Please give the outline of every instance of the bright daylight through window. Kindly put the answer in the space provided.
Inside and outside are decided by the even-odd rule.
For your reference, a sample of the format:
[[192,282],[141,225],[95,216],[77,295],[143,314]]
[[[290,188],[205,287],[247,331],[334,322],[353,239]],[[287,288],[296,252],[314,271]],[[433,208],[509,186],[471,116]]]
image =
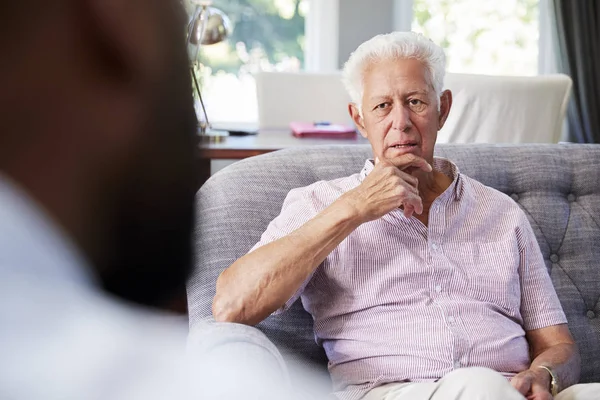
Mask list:
[[446,49],[448,71],[456,73],[471,73],[491,75],[534,75],[538,74],[539,0],[413,0],[413,19],[412,30],[422,33]]
[[[305,20],[309,12],[310,0],[214,0],[213,5],[225,12],[232,22],[234,33],[226,40],[218,44],[202,47],[200,54],[201,67],[199,75],[203,95],[210,120],[214,123],[256,122],[258,118],[254,74],[259,71],[283,71],[294,72],[304,69],[305,51]],[[447,68],[449,72],[494,75],[536,75],[538,71],[538,61],[540,29],[539,9],[541,0],[412,0],[412,30],[425,34],[445,49],[447,56]]]
[[222,10],[230,19],[234,28],[231,37],[222,43],[202,47],[199,60],[203,65],[200,72],[201,87],[209,118],[212,123],[229,122],[256,122],[258,118],[255,83],[253,74],[259,71],[298,71],[303,69],[304,57],[304,45],[305,17],[308,11],[308,0],[215,0],[212,5]]

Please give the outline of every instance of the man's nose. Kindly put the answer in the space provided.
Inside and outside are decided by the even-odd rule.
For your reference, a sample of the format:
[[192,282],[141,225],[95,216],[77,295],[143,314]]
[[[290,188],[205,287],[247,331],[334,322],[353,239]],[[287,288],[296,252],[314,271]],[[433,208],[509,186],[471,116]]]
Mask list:
[[397,106],[395,105],[392,110],[390,117],[392,118],[392,129],[402,131],[406,131],[412,127],[412,122],[410,118],[410,111],[407,107],[401,106]]

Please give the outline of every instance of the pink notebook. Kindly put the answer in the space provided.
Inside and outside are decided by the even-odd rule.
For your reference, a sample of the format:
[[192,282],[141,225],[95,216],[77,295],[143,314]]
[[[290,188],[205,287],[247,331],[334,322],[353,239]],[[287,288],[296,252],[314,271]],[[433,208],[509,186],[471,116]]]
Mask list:
[[290,126],[292,133],[295,137],[328,138],[352,138],[356,137],[356,132],[353,126],[342,124],[313,123],[295,122],[291,122]]

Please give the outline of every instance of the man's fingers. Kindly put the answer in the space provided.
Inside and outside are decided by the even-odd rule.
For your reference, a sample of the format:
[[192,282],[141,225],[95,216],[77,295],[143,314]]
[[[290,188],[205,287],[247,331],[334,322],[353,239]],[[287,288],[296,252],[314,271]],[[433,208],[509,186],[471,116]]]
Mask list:
[[414,207],[411,205],[407,205],[409,204],[405,205],[404,206],[404,210],[403,208],[404,216],[407,218],[409,218],[413,215],[414,211]]
[[531,388],[531,380],[527,377],[520,375],[516,375],[518,376],[513,377],[511,381],[512,386],[524,396],[528,394]]
[[531,386],[531,391],[533,394],[542,393],[548,392],[548,388],[542,385],[537,381],[534,381]]
[[416,158],[404,167],[400,167],[401,171],[411,167],[417,168],[422,170],[426,172],[432,172],[433,169],[431,165],[424,159],[420,157],[416,157]]
[[420,215],[423,211],[423,206],[422,201],[420,197],[415,195],[411,195],[403,199],[402,204],[404,211],[405,217],[410,218],[415,212]]
[[417,196],[410,204],[413,206],[415,212],[420,215],[423,213],[423,206],[421,198]]
[[533,395],[535,400],[552,400],[553,398],[548,389],[549,388],[542,384],[538,381],[534,381],[531,386],[531,390],[532,394]]
[[415,177],[403,171],[398,170],[397,173],[400,178],[406,182],[413,188],[416,190],[415,194],[418,194],[418,179]]
[[552,395],[548,392],[547,391],[544,393],[537,393],[527,396],[527,400],[552,400],[554,399]]
[[387,161],[401,170],[404,170],[410,167],[421,169],[426,172],[431,172],[433,169],[431,165],[423,158],[412,154],[404,154],[404,155],[397,157]]

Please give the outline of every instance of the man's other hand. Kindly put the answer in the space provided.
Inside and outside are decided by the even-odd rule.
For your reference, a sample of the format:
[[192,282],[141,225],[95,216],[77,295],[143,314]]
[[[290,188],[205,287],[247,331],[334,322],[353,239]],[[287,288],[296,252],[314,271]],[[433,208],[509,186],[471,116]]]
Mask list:
[[523,371],[512,378],[511,383],[513,387],[529,400],[554,400],[549,390],[550,384],[550,375],[544,370],[540,368],[535,370],[530,369]]
[[410,169],[420,169],[426,172],[432,172],[432,166],[423,158],[411,154],[407,154],[395,159],[393,163],[387,160],[376,159],[375,166],[372,171],[358,187],[346,193],[343,198],[351,204],[358,212],[363,222],[371,221],[379,218],[400,206],[404,206],[404,215],[408,218],[415,212],[420,215],[423,211],[423,205],[418,189],[418,179],[403,170]]

